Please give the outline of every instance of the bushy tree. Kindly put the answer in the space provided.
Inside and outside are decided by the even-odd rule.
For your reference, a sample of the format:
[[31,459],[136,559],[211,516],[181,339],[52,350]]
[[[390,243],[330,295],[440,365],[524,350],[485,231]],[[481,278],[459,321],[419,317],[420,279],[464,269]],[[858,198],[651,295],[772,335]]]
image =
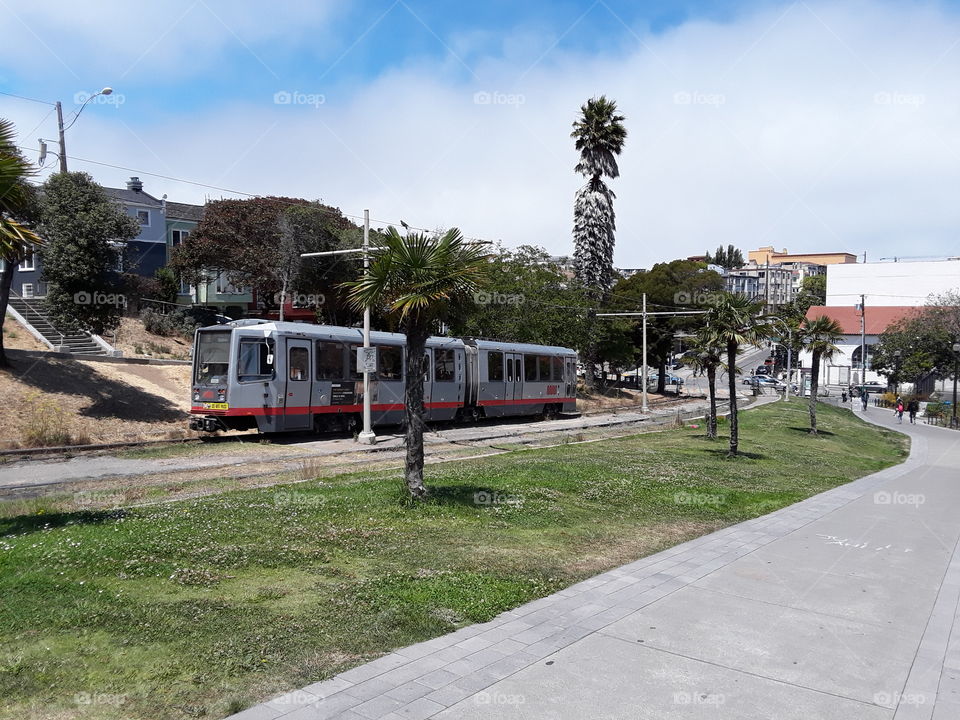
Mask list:
[[54,323],[58,327],[82,329],[99,334],[118,326],[124,308],[123,287],[119,274],[115,270],[118,253],[122,253],[127,242],[138,235],[140,230],[137,222],[106,196],[102,188],[86,172],[55,173],[44,183],[41,199],[41,233],[45,240],[43,255],[43,278],[49,284],[45,302]]
[[706,254],[706,263],[718,265],[728,270],[744,266],[744,258],[740,250],[729,244],[725,250],[722,245],[718,247],[716,253],[712,254],[708,251]]

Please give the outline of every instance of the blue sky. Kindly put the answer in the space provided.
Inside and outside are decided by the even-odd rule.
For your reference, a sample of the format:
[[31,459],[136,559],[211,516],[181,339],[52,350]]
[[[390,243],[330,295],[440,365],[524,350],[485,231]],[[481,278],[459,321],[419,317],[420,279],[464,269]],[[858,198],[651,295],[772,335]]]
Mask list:
[[[542,245],[559,254],[569,252],[572,197],[578,185],[569,130],[579,104],[594,94],[614,96],[626,115],[629,134],[617,182],[618,265],[636,268],[731,242],[745,249],[767,243],[796,250],[868,250],[872,256],[957,254],[958,205],[954,200],[960,175],[960,11],[956,3],[890,2],[501,2],[281,2],[186,0],[134,4],[113,0],[94,3],[0,1],[11,38],[0,49],[0,90],[46,100],[61,99],[69,115],[77,94],[111,85],[115,95],[89,107],[68,134],[69,155],[137,169],[153,194],[196,203],[224,192],[149,176],[149,172],[257,194],[285,194],[320,199],[355,215],[368,206],[376,219],[433,228],[457,225],[471,236]],[[26,147],[57,135],[50,107],[0,95],[0,115],[14,119]],[[70,168],[88,170],[103,184],[120,185],[131,172],[75,161]]]

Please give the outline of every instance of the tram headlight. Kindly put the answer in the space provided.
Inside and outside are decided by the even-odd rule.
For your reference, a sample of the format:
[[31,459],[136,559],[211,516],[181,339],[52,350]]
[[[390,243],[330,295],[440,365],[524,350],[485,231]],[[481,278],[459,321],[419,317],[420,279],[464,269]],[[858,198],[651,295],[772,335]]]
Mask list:
[[193,395],[193,400],[195,401],[199,401],[200,399],[200,393],[198,389],[195,389]]

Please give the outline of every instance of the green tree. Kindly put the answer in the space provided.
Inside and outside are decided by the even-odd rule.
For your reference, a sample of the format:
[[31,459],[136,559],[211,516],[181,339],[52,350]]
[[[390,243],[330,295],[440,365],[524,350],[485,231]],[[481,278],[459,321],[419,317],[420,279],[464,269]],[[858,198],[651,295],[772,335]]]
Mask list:
[[428,494],[423,482],[424,452],[423,442],[424,422],[424,359],[426,342],[433,327],[448,316],[452,304],[469,301],[481,283],[488,268],[488,255],[479,244],[465,241],[458,229],[451,229],[441,235],[419,233],[401,236],[394,227],[389,227],[372,249],[369,271],[360,279],[345,283],[351,301],[356,308],[380,308],[399,319],[401,328],[406,335],[405,358],[406,375],[405,390],[406,451],[405,478],[407,489],[414,500],[422,499]]
[[718,345],[725,349],[728,374],[730,436],[728,457],[737,457],[739,450],[739,440],[736,375],[736,358],[743,346],[759,346],[769,331],[768,323],[760,317],[762,305],[742,296],[725,293],[720,296],[707,315],[707,320]]
[[[0,273],[0,330],[5,321],[14,269],[32,249],[43,242],[29,226],[30,221],[36,219],[36,197],[27,181],[34,171],[29,163],[22,158],[15,144],[14,125],[8,120],[0,118],[0,257],[3,267]],[[3,344],[3,335],[0,331],[0,368],[8,366]]]
[[452,335],[490,338],[506,341],[565,346],[582,350],[584,346],[584,327],[588,301],[582,288],[567,275],[544,249],[530,246],[522,246],[514,250],[501,250],[491,257],[487,273],[476,293],[475,302],[457,309],[449,321]]
[[718,265],[728,270],[741,267],[745,264],[742,252],[730,243],[725,250],[722,245],[718,247],[716,253],[712,254],[708,251],[706,254],[706,263]]
[[55,326],[78,328],[99,334],[117,327],[124,308],[121,279],[115,270],[118,253],[122,253],[127,242],[138,235],[140,230],[137,222],[107,197],[102,188],[86,172],[54,173],[44,184],[41,199],[41,232],[46,242],[43,257],[43,278],[49,285],[45,302]]
[[[624,124],[625,117],[618,113],[615,102],[602,96],[588,100],[582,107],[579,118],[574,122],[571,136],[580,155],[575,171],[587,178],[587,183],[578,190],[575,197],[573,239],[577,277],[587,291],[593,308],[602,304],[614,280],[613,259],[615,243],[615,215],[613,207],[614,194],[604,181],[604,177],[612,179],[620,176],[616,157],[621,153],[627,134]],[[586,315],[586,342],[584,350],[585,384],[589,389],[594,389],[597,357],[596,353],[595,310],[591,308]]]
[[155,278],[157,286],[157,299],[165,302],[176,303],[179,292],[180,285],[175,271],[168,267],[157,268],[155,274]]
[[810,434],[817,435],[817,409],[820,367],[821,359],[829,359],[839,352],[837,345],[843,334],[841,326],[833,319],[825,315],[821,315],[813,319],[807,319],[804,323],[802,330],[804,347],[812,353],[811,368],[811,383],[809,403],[810,427]]
[[704,326],[688,341],[689,347],[692,352],[686,363],[705,373],[708,381],[709,410],[708,414],[707,437],[711,439],[717,439],[717,416],[716,385],[717,369],[724,367],[723,359],[725,348],[718,337],[709,326]]

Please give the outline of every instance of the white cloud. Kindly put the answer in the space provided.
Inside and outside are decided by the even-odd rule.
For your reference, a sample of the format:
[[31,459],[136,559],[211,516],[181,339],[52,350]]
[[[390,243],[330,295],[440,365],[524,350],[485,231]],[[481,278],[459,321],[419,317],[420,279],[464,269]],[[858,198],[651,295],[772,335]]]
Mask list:
[[[328,94],[322,106],[273,105],[270,101],[223,104],[186,117],[169,116],[148,125],[122,125],[123,111],[90,113],[72,132],[70,153],[258,193],[318,197],[356,215],[369,206],[374,217],[429,227],[459,225],[467,235],[543,245],[555,253],[569,253],[575,158],[568,131],[581,102],[602,92],[616,99],[626,116],[629,135],[614,188],[618,197],[617,263],[624,267],[643,266],[732,243],[746,250],[766,243],[795,250],[869,251],[870,256],[956,254],[960,209],[955,200],[960,181],[960,72],[960,18],[937,9],[854,2],[784,6],[724,24],[695,22],[596,57],[553,50],[531,68],[544,49],[503,38],[503,55],[479,58],[476,47],[491,44],[487,36],[460,37],[453,44],[470,64],[475,80],[453,58],[440,67],[412,61],[359,88],[354,95]],[[205,190],[145,177],[148,189],[177,200],[202,201]],[[106,184],[120,184],[129,173],[84,167]],[[477,91],[502,94],[503,102],[474,103]],[[151,69],[154,54],[142,61]]]

